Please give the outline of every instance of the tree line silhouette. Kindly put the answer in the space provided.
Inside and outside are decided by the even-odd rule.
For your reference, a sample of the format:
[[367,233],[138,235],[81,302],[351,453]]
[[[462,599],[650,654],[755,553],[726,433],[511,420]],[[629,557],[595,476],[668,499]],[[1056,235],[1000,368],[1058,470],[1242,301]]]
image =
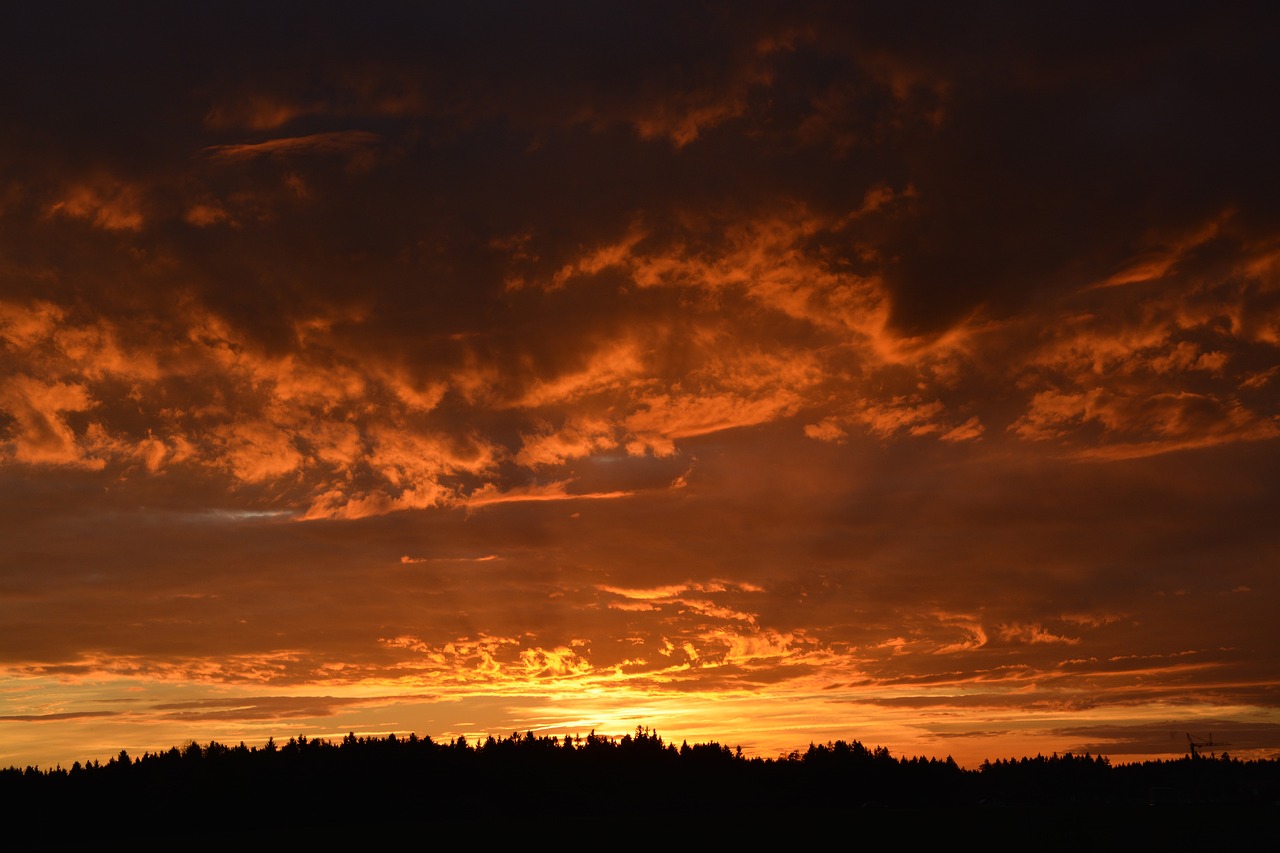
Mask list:
[[622,814],[681,815],[820,815],[880,809],[1076,809],[1217,804],[1275,809],[1280,799],[1280,761],[1201,757],[1116,765],[1100,756],[1066,754],[984,762],[979,768],[963,769],[951,759],[893,757],[886,748],[839,740],[774,758],[748,757],[716,742],[674,745],[646,728],[624,736],[557,737],[515,733],[471,743],[460,737],[446,742],[418,736],[346,737],[337,742],[302,736],[259,747],[191,743],[134,758],[123,750],[113,759],[50,769],[11,767],[0,772],[0,800],[11,813],[48,826],[69,813],[85,820],[118,820],[123,814],[156,831],[181,826],[194,813],[225,816],[243,830],[272,826],[294,814],[321,814],[330,825],[397,823],[486,813],[493,820],[615,817]]

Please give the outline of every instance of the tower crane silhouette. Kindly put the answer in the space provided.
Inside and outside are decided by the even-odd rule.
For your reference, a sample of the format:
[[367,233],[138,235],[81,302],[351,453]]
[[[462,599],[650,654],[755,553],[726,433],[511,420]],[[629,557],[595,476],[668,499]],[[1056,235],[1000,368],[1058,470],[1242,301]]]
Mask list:
[[1227,746],[1231,744],[1214,741],[1211,733],[1208,738],[1200,737],[1187,733],[1187,738],[1190,756],[1193,759],[1204,757],[1204,752],[1208,749],[1210,758],[1216,758],[1215,748]]

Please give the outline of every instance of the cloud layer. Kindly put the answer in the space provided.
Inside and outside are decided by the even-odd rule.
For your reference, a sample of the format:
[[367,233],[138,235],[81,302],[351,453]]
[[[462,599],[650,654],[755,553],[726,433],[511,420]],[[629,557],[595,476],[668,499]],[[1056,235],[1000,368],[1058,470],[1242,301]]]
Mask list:
[[1275,13],[1263,5],[1105,14],[1086,6],[1034,11],[811,4],[795,8],[580,3],[535,10],[383,6],[338,20],[274,8],[234,21],[196,11],[153,20],[21,12],[0,45],[22,73],[8,76],[0,145],[0,461],[6,549],[0,560],[0,722],[14,762],[66,760],[236,732],[264,738],[287,720],[324,730],[417,728],[428,734],[649,724],[785,750],[830,735],[979,760],[998,734],[1009,751],[1152,743],[1154,727],[1192,728],[1209,719],[1258,734],[1248,749],[1276,751],[1275,530],[1280,412],[1280,214],[1270,176]]

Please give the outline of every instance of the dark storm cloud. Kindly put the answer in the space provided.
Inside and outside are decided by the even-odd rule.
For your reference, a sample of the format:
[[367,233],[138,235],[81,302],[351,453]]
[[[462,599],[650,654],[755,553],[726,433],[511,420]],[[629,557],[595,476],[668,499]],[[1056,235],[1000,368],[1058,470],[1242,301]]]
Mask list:
[[18,715],[0,716],[0,721],[29,722],[41,722],[65,720],[86,719],[115,716],[121,712],[109,711],[100,711],[98,712],[82,712],[36,715]]
[[934,136],[913,140],[903,157],[920,196],[918,217],[887,244],[896,259],[889,277],[895,297],[895,320],[906,328],[939,328],[983,303],[1000,313],[1024,306],[1056,290],[1071,289],[1104,276],[1127,262],[1141,236],[1152,231],[1193,227],[1214,211],[1238,209],[1256,233],[1274,233],[1278,215],[1260,141],[1277,117],[1267,90],[1276,73],[1276,58],[1263,46],[1278,26],[1274,11],[1263,4],[1153,6],[1135,3],[1120,9],[1093,4],[1053,4],[1033,9],[1005,3],[871,15],[871,34],[861,29],[862,39],[885,38],[880,47],[904,68],[943,86],[942,118]]
[[[780,12],[751,8],[570,4],[538,9],[495,5],[465,15],[440,7],[385,7],[341,18],[309,14],[304,9],[156,15],[18,13],[10,57],[25,72],[13,77],[7,149],[27,165],[29,192],[69,167],[106,172],[150,197],[192,190],[189,159],[198,151],[279,151],[279,130],[316,142],[385,133],[403,147],[393,186],[420,199],[413,207],[388,202],[386,177],[317,191],[305,228],[346,251],[400,258],[378,274],[385,318],[426,319],[441,298],[465,310],[461,292],[494,291],[496,271],[474,266],[493,240],[532,231],[545,262],[558,266],[576,246],[618,236],[640,210],[659,221],[683,209],[713,207],[730,216],[789,197],[844,214],[877,182],[916,192],[911,211],[881,239],[878,262],[892,296],[894,324],[910,331],[943,329],[982,305],[1001,315],[1057,289],[1071,289],[1107,276],[1130,261],[1145,233],[1196,226],[1201,218],[1234,209],[1250,233],[1273,231],[1277,216],[1260,139],[1276,118],[1266,89],[1277,68],[1266,46],[1275,18],[1267,7],[1131,7],[1113,15],[1073,4],[1030,12],[995,3],[958,9],[916,7]],[[256,277],[231,275],[209,283],[210,292],[231,289],[263,310],[274,289]],[[313,291],[338,297],[362,284],[340,267],[309,280]],[[236,189],[261,200],[277,177],[261,172]],[[450,244],[424,253],[415,246],[447,230]],[[298,248],[303,233],[286,230],[270,238]],[[331,216],[339,206],[360,209],[360,219]],[[834,258],[859,263],[848,247],[835,246]],[[216,177],[195,178],[217,195]]]

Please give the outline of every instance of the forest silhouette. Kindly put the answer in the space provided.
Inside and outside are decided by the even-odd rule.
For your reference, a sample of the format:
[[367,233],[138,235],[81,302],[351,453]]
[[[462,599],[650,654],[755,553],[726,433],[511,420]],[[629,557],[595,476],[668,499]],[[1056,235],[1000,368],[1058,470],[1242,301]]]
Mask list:
[[[232,839],[243,832],[282,838],[310,832],[313,838],[366,837],[366,832],[415,826],[424,821],[482,818],[486,826],[530,829],[546,819],[611,825],[618,820],[714,821],[741,828],[746,818],[763,827],[826,821],[894,810],[925,816],[949,815],[947,828],[973,820],[1039,824],[1045,814],[1100,815],[1112,821],[1121,813],[1143,813],[1148,826],[1166,827],[1170,838],[1187,840],[1177,815],[1189,807],[1248,809],[1275,817],[1280,799],[1280,761],[1201,756],[1115,765],[1102,756],[1068,754],[990,761],[966,770],[950,759],[894,757],[883,746],[869,749],[858,741],[834,741],[774,758],[749,757],[720,743],[668,744],[655,731],[641,728],[626,736],[557,737],[515,733],[474,743],[415,736],[346,736],[338,742],[302,736],[260,747],[195,742],[134,758],[123,751],[110,760],[50,769],[11,767],[0,772],[0,798],[10,815],[9,829],[51,830],[71,816],[86,826],[126,819],[156,840],[178,831]],[[298,815],[312,816],[299,826]]]

